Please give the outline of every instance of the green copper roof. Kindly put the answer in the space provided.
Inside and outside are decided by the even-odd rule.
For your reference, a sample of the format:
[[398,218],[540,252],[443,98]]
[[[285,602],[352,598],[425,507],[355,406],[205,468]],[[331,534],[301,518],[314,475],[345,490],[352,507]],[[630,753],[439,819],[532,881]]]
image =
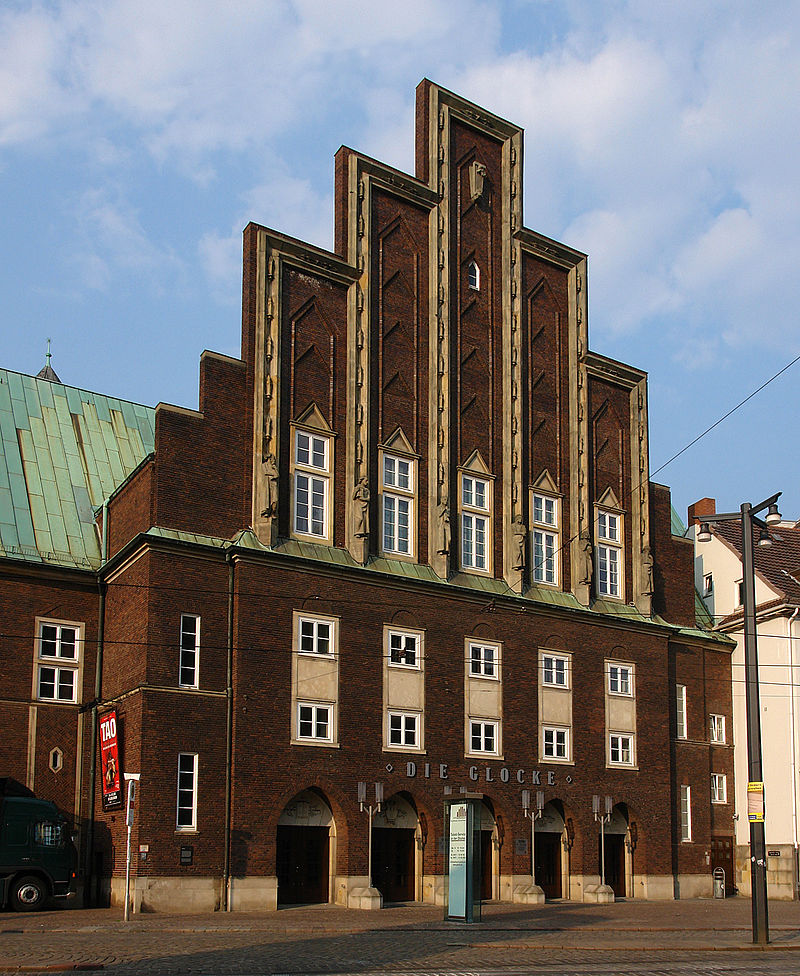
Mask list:
[[154,409],[0,368],[0,556],[72,567],[93,568],[100,565],[100,545],[93,512],[154,448]]

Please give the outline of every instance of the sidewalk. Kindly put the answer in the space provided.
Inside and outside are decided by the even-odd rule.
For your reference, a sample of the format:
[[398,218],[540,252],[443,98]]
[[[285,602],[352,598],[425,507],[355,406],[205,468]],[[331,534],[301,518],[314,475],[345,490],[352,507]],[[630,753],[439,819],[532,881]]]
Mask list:
[[624,953],[788,952],[800,950],[800,904],[777,901],[769,904],[771,944],[767,947],[752,946],[750,899],[663,902],[621,902],[602,906],[563,902],[534,907],[490,903],[484,906],[483,921],[468,925],[443,920],[442,909],[428,906],[398,906],[370,913],[329,906],[288,908],[277,912],[189,915],[137,914],[126,924],[119,909],[63,910],[32,914],[0,913],[0,972],[104,969],[110,973],[145,972],[144,966],[158,965],[157,972],[236,972],[237,960],[257,960],[264,972],[342,971],[346,969],[409,970],[450,966],[462,960],[492,968],[509,965],[512,959],[529,957],[530,951],[597,953],[599,958]]

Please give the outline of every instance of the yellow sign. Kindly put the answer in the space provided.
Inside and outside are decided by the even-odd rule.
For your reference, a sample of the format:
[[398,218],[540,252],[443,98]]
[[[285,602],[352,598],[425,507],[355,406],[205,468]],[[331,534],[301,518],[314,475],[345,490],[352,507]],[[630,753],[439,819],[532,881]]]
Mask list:
[[765,819],[764,812],[764,782],[748,782],[747,793],[747,801],[748,821],[763,823]]

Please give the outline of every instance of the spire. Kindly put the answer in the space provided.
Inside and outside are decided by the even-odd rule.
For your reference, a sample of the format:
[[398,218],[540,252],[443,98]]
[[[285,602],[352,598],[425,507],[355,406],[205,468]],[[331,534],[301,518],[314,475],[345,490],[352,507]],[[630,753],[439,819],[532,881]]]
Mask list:
[[51,356],[50,346],[51,340],[48,336],[47,343],[46,364],[39,372],[36,377],[37,378],[46,380],[51,382],[62,383],[50,364]]

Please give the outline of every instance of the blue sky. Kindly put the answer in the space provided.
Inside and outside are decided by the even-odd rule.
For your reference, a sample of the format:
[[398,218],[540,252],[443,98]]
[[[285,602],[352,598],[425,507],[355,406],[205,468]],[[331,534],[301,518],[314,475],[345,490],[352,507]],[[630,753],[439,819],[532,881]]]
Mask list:
[[[69,384],[154,405],[161,400],[196,407],[198,357],[204,348],[239,355],[242,229],[250,219],[329,248],[332,243],[333,153],[343,143],[412,172],[414,87],[425,76],[525,127],[525,224],[589,254],[589,329],[593,350],[644,368],[650,373],[651,465],[655,469],[800,353],[800,8],[793,2],[584,2],[580,0],[413,0],[397,3],[318,0],[74,0],[36,3],[3,0],[0,20],[0,365],[23,372],[38,372],[51,336],[54,369]],[[800,363],[655,477],[673,487],[673,500],[681,515],[692,500],[710,494],[724,510],[783,490],[783,515],[800,519],[800,461],[796,450]]]

